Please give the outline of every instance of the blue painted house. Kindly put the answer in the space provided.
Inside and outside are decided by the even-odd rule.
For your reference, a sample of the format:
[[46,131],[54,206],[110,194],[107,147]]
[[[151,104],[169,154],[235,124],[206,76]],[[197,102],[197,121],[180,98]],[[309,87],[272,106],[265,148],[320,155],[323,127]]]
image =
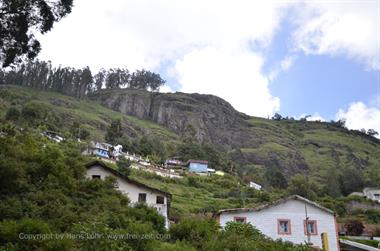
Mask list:
[[185,165],[188,167],[188,171],[190,172],[197,173],[208,173],[208,161],[200,160],[188,160],[187,164]]
[[112,145],[105,143],[93,142],[92,141],[88,147],[86,154],[93,155],[103,158],[110,158],[110,151],[112,147]]

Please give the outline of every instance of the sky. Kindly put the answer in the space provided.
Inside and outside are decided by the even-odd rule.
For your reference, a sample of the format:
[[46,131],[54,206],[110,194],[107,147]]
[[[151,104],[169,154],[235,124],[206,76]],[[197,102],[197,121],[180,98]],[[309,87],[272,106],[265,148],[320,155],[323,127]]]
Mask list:
[[194,0],[190,1],[166,0],[75,0],[72,13],[56,24],[50,32],[38,37],[43,47],[38,59],[51,60],[53,64],[81,68],[89,65],[94,74],[100,68],[125,67],[131,71],[144,68],[159,73],[168,82],[160,91],[212,94],[227,100],[235,109],[250,115],[267,118],[277,112],[284,116],[299,118],[310,115],[309,120],[332,120],[345,119],[349,129],[374,129],[380,133],[380,0],[302,1]]

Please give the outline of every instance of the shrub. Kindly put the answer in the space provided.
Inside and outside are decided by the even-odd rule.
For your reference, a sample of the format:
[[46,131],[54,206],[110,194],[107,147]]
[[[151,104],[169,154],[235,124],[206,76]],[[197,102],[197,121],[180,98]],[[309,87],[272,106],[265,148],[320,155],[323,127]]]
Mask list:
[[304,245],[295,245],[289,242],[284,242],[280,240],[274,241],[264,236],[260,231],[255,228],[250,224],[241,223],[235,222],[231,222],[226,224],[227,225],[223,231],[222,231],[208,242],[206,244],[203,248],[203,250],[231,250],[248,251],[255,250],[259,251],[263,250],[268,251],[310,251],[314,249],[312,249]]
[[19,118],[21,114],[19,110],[14,107],[10,107],[7,111],[5,117],[6,120],[17,121]]
[[366,213],[366,217],[367,215],[368,221],[369,223],[378,224],[380,223],[380,211],[376,210],[367,210]]
[[345,225],[346,230],[348,235],[358,236],[362,234],[365,227],[364,226],[362,222],[358,220],[352,220],[348,222]]
[[217,234],[219,228],[214,220],[209,220],[193,218],[188,218],[175,225],[170,228],[169,232],[173,241],[179,240],[180,241],[185,241],[189,243],[198,249],[200,249],[204,246],[206,242],[210,240],[213,236]]
[[176,241],[175,243],[161,242],[163,243],[157,243],[157,245],[159,246],[155,247],[155,251],[196,251],[196,249],[188,244],[184,243],[185,242]]

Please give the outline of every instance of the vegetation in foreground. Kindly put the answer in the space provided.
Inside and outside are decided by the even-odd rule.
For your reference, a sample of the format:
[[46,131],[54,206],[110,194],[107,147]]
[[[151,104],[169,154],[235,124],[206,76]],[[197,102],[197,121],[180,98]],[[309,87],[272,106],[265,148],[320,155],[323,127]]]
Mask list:
[[200,218],[184,219],[178,224],[173,225],[167,232],[164,227],[164,219],[154,209],[141,205],[132,208],[128,206],[129,199],[114,189],[114,180],[89,180],[84,178],[84,163],[89,160],[82,156],[80,143],[70,140],[57,144],[49,141],[37,132],[27,129],[20,132],[11,125],[1,125],[0,143],[2,147],[0,151],[0,195],[2,203],[0,205],[0,250],[164,250],[310,250],[305,246],[300,246],[268,239],[250,225],[232,223],[224,230],[220,231],[215,221],[209,218]]

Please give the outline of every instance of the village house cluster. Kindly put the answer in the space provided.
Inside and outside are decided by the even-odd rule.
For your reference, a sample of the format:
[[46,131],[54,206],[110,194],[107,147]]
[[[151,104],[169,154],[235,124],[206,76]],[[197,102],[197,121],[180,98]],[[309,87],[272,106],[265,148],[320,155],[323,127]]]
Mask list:
[[178,158],[174,157],[166,160],[164,165],[158,165],[150,162],[150,160],[146,157],[139,156],[134,153],[123,152],[123,147],[119,145],[114,146],[108,143],[97,142],[92,140],[88,145],[86,150],[82,153],[85,155],[89,155],[94,156],[99,159],[103,161],[112,163],[116,163],[119,159],[122,156],[132,162],[131,168],[143,170],[154,173],[161,176],[165,177],[174,178],[182,178],[182,173],[191,173],[199,175],[209,175],[213,174],[218,175],[224,175],[224,172],[213,169],[208,167],[208,161],[204,160],[195,160],[191,159],[186,162],[181,162]]

